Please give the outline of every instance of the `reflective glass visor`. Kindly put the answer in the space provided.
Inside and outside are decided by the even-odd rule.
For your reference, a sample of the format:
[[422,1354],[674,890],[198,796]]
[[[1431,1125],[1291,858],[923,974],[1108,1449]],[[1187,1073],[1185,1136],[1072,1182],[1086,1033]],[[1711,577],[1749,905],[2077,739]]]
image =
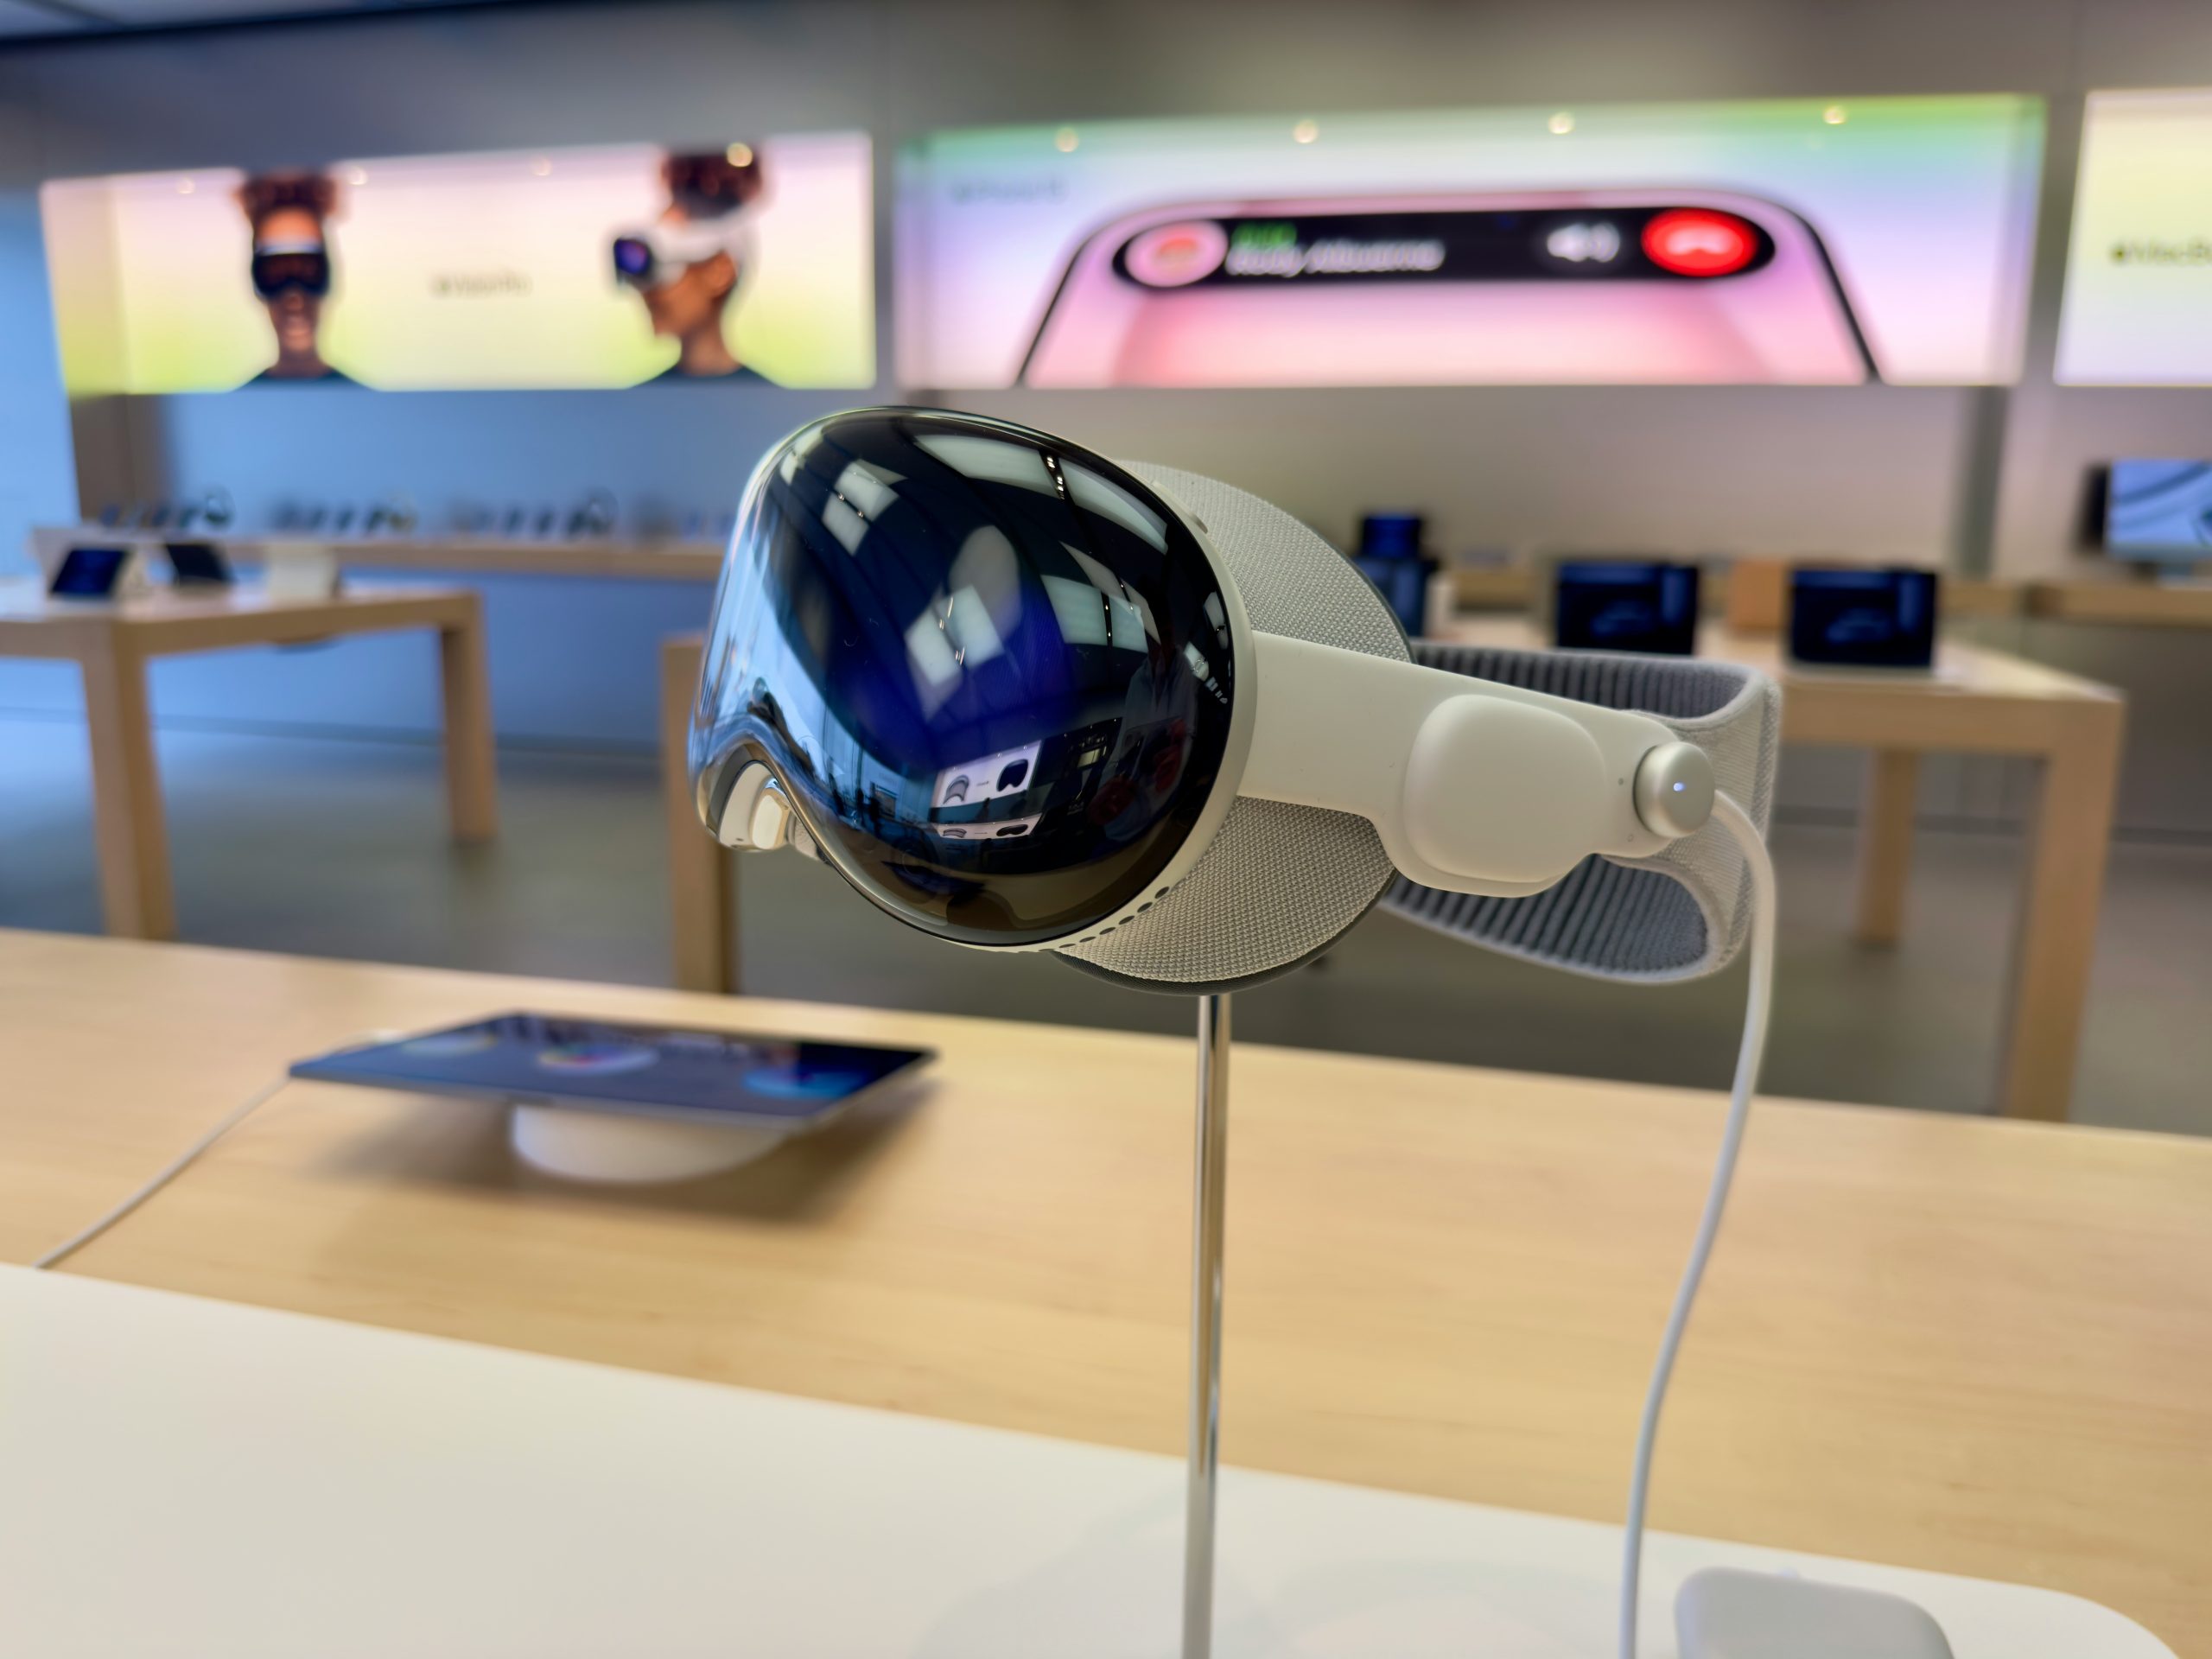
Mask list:
[[1232,645],[1221,584],[1192,532],[1154,492],[1113,463],[1058,439],[981,416],[874,409],[833,416],[804,429],[766,459],[745,502],[723,569],[690,741],[690,766],[701,810],[713,823],[732,783],[750,760],[768,766],[828,859],[877,905],[917,927],[964,944],[1033,944],[1077,935],[1133,902],[1147,902],[1198,823],[1225,760],[1234,691]]

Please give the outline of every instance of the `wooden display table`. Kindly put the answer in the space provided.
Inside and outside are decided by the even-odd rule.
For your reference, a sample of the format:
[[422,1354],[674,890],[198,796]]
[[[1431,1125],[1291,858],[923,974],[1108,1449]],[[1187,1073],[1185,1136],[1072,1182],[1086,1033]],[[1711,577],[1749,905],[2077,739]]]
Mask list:
[[93,779],[94,822],[104,915],[109,932],[146,938],[172,938],[176,924],[165,824],[147,696],[146,663],[161,655],[304,642],[355,633],[428,627],[438,633],[443,701],[445,764],[453,834],[464,842],[491,839],[497,830],[494,753],[479,598],[460,589],[372,589],[320,600],[280,600],[246,587],[206,595],[161,592],[132,600],[89,602],[48,600],[34,582],[0,583],[0,656],[75,660],[82,675]]
[[[1188,1040],[0,931],[0,1258],[22,1262],[104,1211],[292,1060],[378,1028],[421,1029],[517,1007],[931,1046],[941,1055],[910,1109],[866,1113],[725,1178],[658,1192],[565,1187],[516,1164],[498,1107],[319,1084],[290,1087],[65,1271],[536,1351],[1172,1454],[1182,1447],[1193,1058]],[[1765,1103],[1753,1114],[1733,1208],[1684,1356],[1656,1465],[1656,1527],[2024,1583],[2090,1596],[2143,1623],[2183,1654],[2212,1653],[2212,1141],[1858,1108]],[[1236,1051],[1229,1191],[1225,1455],[1239,1465],[1618,1522],[1643,1383],[1706,1184],[1726,1102],[1713,1094],[1245,1046]]]
[[2212,582],[2193,584],[2076,581],[2031,583],[2026,597],[2029,614],[2044,619],[2082,623],[2176,627],[2212,627]]
[[[330,549],[346,569],[524,575],[547,575],[712,582],[719,577],[724,550],[719,543],[664,541],[628,543],[608,540],[506,540],[490,537],[323,539],[304,535],[298,540]],[[240,541],[223,543],[232,560],[245,567],[262,563],[262,542]]]

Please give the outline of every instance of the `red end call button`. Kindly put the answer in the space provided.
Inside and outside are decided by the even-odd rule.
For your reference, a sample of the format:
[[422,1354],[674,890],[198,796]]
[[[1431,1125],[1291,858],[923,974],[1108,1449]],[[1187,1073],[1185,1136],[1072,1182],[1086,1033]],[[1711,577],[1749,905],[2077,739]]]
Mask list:
[[1758,255],[1758,234],[1748,222],[1733,215],[1709,209],[1670,209],[1656,215],[1645,225],[1641,239],[1644,255],[1659,268],[1681,276],[1705,277],[1730,275],[1745,268]]

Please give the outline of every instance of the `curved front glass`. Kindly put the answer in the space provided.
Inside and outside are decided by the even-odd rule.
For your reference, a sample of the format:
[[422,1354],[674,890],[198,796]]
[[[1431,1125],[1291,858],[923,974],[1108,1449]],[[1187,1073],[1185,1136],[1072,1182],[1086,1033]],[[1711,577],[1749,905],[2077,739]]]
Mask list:
[[1226,604],[1208,557],[1174,511],[1131,474],[1081,448],[1007,423],[922,410],[871,410],[836,416],[804,428],[766,460],[745,502],[723,570],[690,746],[700,808],[712,819],[742,765],[757,759],[773,772],[828,859],[879,906],[916,926],[967,944],[1034,944],[1076,935],[1148,893],[1189,839],[1224,763],[1235,687]]

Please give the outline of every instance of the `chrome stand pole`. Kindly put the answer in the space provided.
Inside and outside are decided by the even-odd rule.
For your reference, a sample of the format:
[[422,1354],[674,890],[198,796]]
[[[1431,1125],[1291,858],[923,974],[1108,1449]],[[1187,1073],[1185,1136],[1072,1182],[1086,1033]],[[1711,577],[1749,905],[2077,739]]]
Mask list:
[[1220,1399],[1224,1202],[1231,999],[1225,994],[1198,998],[1197,1028],[1198,1076],[1193,1230],[1191,1368],[1188,1425],[1182,1659],[1207,1659],[1211,1651]]

